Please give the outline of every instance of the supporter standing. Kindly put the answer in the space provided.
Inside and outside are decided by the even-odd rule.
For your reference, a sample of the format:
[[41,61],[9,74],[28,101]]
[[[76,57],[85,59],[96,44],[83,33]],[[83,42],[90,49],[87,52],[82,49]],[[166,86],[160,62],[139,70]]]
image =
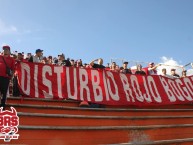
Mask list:
[[[20,96],[20,93],[18,85],[18,74],[16,70],[13,76],[12,83],[13,81],[13,88],[12,93],[13,91],[13,96],[17,96],[15,97]],[[17,69],[18,64],[21,62],[27,62],[23,57],[25,56],[21,53],[18,53],[15,66]]]
[[169,78],[173,78],[171,76],[167,74],[167,72],[166,68],[163,68],[162,70],[162,74],[161,75]]
[[45,64],[49,64],[48,58],[47,57],[43,57],[41,60],[41,63]]
[[116,71],[119,72],[120,72],[120,70],[119,65],[116,65]]
[[162,74],[160,75],[165,76],[167,75],[167,71],[166,68],[163,68],[162,70]]
[[142,70],[142,66],[143,65],[139,64],[137,65],[137,69],[135,73],[137,75],[146,75],[146,73]]
[[[92,66],[92,68],[105,69],[105,66],[103,64],[103,59],[101,58],[97,59],[96,59],[90,62],[90,66]],[[78,105],[81,107],[86,107],[84,106],[88,107],[95,108],[99,108],[102,106],[100,104],[90,103],[90,105],[87,101],[83,101]],[[98,64],[97,64],[93,62],[98,61]]]
[[180,78],[180,77],[177,73],[176,75],[176,71],[175,73],[176,69],[171,69],[171,76],[175,78]]
[[80,68],[84,68],[82,64],[82,60],[80,59],[76,61],[76,67]]
[[2,106],[4,110],[5,108],[5,104],[7,96],[7,92],[9,85],[10,80],[12,76],[12,73],[7,74],[9,73],[8,72],[6,68],[8,68],[12,71],[10,72],[14,72],[15,66],[15,60],[11,57],[10,56],[10,46],[6,45],[7,46],[3,46],[3,52],[1,56],[0,54],[0,93],[2,94],[1,101],[1,108]]
[[24,60],[25,62],[24,57],[22,53],[18,53],[17,57],[17,61],[24,62]]
[[117,68],[116,62],[112,62],[110,70],[114,72],[119,72],[119,70]]
[[110,63],[107,63],[106,68],[110,68]]
[[63,53],[59,55],[58,56],[58,65],[67,66],[71,66],[71,62],[67,59],[66,61],[65,58],[65,57]]
[[53,64],[53,61],[52,56],[48,56],[47,61],[48,59],[48,64]]
[[121,72],[125,74],[132,74],[131,69],[126,67],[128,67],[128,62],[124,62],[123,65],[123,69],[121,69]]
[[[96,59],[90,62],[90,66],[92,66],[92,68],[96,68],[103,69],[106,67],[103,65],[103,59],[101,58],[97,59]],[[98,61],[98,64],[97,64],[93,62]]]
[[157,74],[157,70],[156,70],[158,66],[161,66],[161,64],[157,64],[156,66],[153,62],[150,62],[148,68],[148,74],[151,75],[156,75]]
[[70,60],[71,66],[75,67],[75,63],[74,59],[72,59]]
[[187,72],[188,71],[184,70],[183,69],[181,78],[183,78],[187,77]]
[[83,68],[89,68],[89,65],[86,63],[84,63],[83,66]]
[[37,53],[35,55],[30,57],[28,61],[31,62],[37,63],[41,63],[41,59],[39,58],[41,58],[43,54],[42,55],[43,50],[39,49],[37,49],[35,53]]

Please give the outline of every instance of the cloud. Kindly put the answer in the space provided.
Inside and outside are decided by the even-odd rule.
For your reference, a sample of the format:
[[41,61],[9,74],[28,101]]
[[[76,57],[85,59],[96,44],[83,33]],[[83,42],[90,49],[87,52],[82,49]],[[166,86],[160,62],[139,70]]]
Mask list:
[[17,27],[13,25],[9,25],[4,22],[0,19],[0,35],[3,35],[14,34],[18,33],[18,31]]
[[188,76],[192,76],[193,74],[193,69],[191,69],[187,70],[187,72]]
[[[166,68],[167,72],[167,74],[171,75],[170,74],[170,72],[172,68],[176,69],[176,73],[180,75],[180,77],[183,69],[182,67],[184,66],[182,65],[177,61],[172,58],[168,58],[168,57],[163,56],[162,55],[160,64],[162,64],[161,66],[157,68],[158,72],[158,74],[162,74],[162,69],[165,68]],[[192,68],[187,70],[187,75],[190,76],[188,75],[193,75],[193,70]]]
[[161,59],[161,63],[165,64],[166,65],[176,66],[180,66],[180,64],[172,58],[168,58],[164,56],[162,56]]

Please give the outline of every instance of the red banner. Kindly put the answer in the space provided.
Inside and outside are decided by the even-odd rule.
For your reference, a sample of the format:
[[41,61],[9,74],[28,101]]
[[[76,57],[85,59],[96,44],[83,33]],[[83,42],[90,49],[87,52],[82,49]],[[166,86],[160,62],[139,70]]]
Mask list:
[[164,77],[156,75],[149,75],[145,76],[135,75],[126,75],[122,73],[118,73],[104,70],[94,69],[88,69],[69,67],[39,64],[29,63],[22,63],[17,67],[18,74],[18,78],[20,89],[24,95],[37,98],[47,98],[60,99],[69,98],[77,100],[83,100],[95,103],[111,105],[135,105],[139,106],[150,105],[182,104],[185,104],[193,102],[193,76],[185,78],[177,79],[171,79]]

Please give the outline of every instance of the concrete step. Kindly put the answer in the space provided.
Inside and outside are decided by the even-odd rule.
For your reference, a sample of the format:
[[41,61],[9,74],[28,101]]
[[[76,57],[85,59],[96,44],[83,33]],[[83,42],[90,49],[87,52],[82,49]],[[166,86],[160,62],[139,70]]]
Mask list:
[[[61,100],[53,99],[37,98],[21,97],[9,97],[8,96],[7,103],[12,104],[26,104],[43,105],[61,106],[63,106],[78,107],[78,106],[80,102],[81,101],[66,99],[59,99]],[[174,105],[168,105],[150,106],[131,106],[133,105],[125,106],[115,106],[105,105],[105,108],[126,108],[135,109],[139,108],[144,109],[193,109],[193,103],[189,103],[191,104]]]
[[20,97],[10,97],[7,99],[7,103],[14,104],[24,104],[39,105],[46,105],[59,106],[63,106],[78,107],[78,106],[80,102],[81,101],[71,100],[61,99],[61,100],[40,98],[36,98]]
[[133,109],[115,108],[87,108],[73,107],[59,106],[41,105],[20,104],[19,104],[7,104],[7,107],[14,106],[18,112],[24,112],[37,113],[56,114],[64,114],[83,115],[89,115],[116,116],[176,116],[193,115],[193,109]]
[[179,138],[177,139],[191,138],[193,135],[193,124],[180,124],[176,125],[162,125],[140,126],[108,126],[88,127],[84,127],[76,126],[72,127],[68,126],[67,127],[63,126],[64,127],[54,126],[19,126],[19,133],[20,135],[19,140],[12,140],[12,144],[26,144],[30,145],[34,144],[39,145],[56,145],[54,144],[61,145],[90,145],[109,144],[113,144],[122,142],[126,142],[141,141],[148,142],[164,140],[169,140]]
[[193,143],[193,138],[186,138],[182,139],[178,139],[166,140],[155,141],[145,142],[140,142],[126,143],[114,144],[110,144],[113,145],[134,145],[138,144],[143,145],[192,145]]
[[40,126],[44,125],[49,126],[121,126],[138,125],[142,126],[147,125],[160,125],[189,124],[193,123],[193,115],[191,116],[100,116],[80,115],[59,114],[53,114],[33,113],[28,113],[20,112],[18,113],[20,120],[20,125],[31,125]]

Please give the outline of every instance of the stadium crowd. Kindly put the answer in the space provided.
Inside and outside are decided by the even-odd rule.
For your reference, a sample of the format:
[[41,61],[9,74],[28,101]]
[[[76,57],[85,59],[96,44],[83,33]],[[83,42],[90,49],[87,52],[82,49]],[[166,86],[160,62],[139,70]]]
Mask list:
[[[24,54],[23,52],[18,52],[16,51],[11,53],[11,49],[10,46],[6,45],[2,47],[2,52],[0,52],[0,94],[2,95],[1,100],[1,107],[5,108],[5,104],[7,95],[7,91],[9,86],[9,83],[13,84],[13,96],[20,96],[20,93],[18,88],[17,77],[17,72],[13,72],[15,71],[15,66],[20,62],[24,62],[41,63],[49,65],[65,66],[70,67],[91,68],[105,69],[108,70],[119,73],[129,74],[144,75],[156,75],[157,73],[157,67],[161,66],[161,64],[155,64],[151,61],[146,68],[143,68],[141,64],[137,64],[136,69],[132,69],[128,67],[129,62],[123,62],[122,66],[120,67],[115,63],[117,62],[112,62],[110,65],[108,62],[107,66],[104,66],[102,58],[96,59],[92,61],[89,63],[83,63],[82,59],[76,60],[67,58],[66,59],[64,53],[60,54],[56,57],[50,56],[45,57],[43,54],[43,50],[39,49],[36,50],[34,55],[31,53]],[[162,70],[162,75],[166,77],[173,78],[187,77],[185,68],[182,69],[182,73],[181,75],[177,74],[175,69],[173,68],[172,67],[171,72],[172,73],[168,74],[165,67]],[[193,66],[191,62],[192,68]]]

